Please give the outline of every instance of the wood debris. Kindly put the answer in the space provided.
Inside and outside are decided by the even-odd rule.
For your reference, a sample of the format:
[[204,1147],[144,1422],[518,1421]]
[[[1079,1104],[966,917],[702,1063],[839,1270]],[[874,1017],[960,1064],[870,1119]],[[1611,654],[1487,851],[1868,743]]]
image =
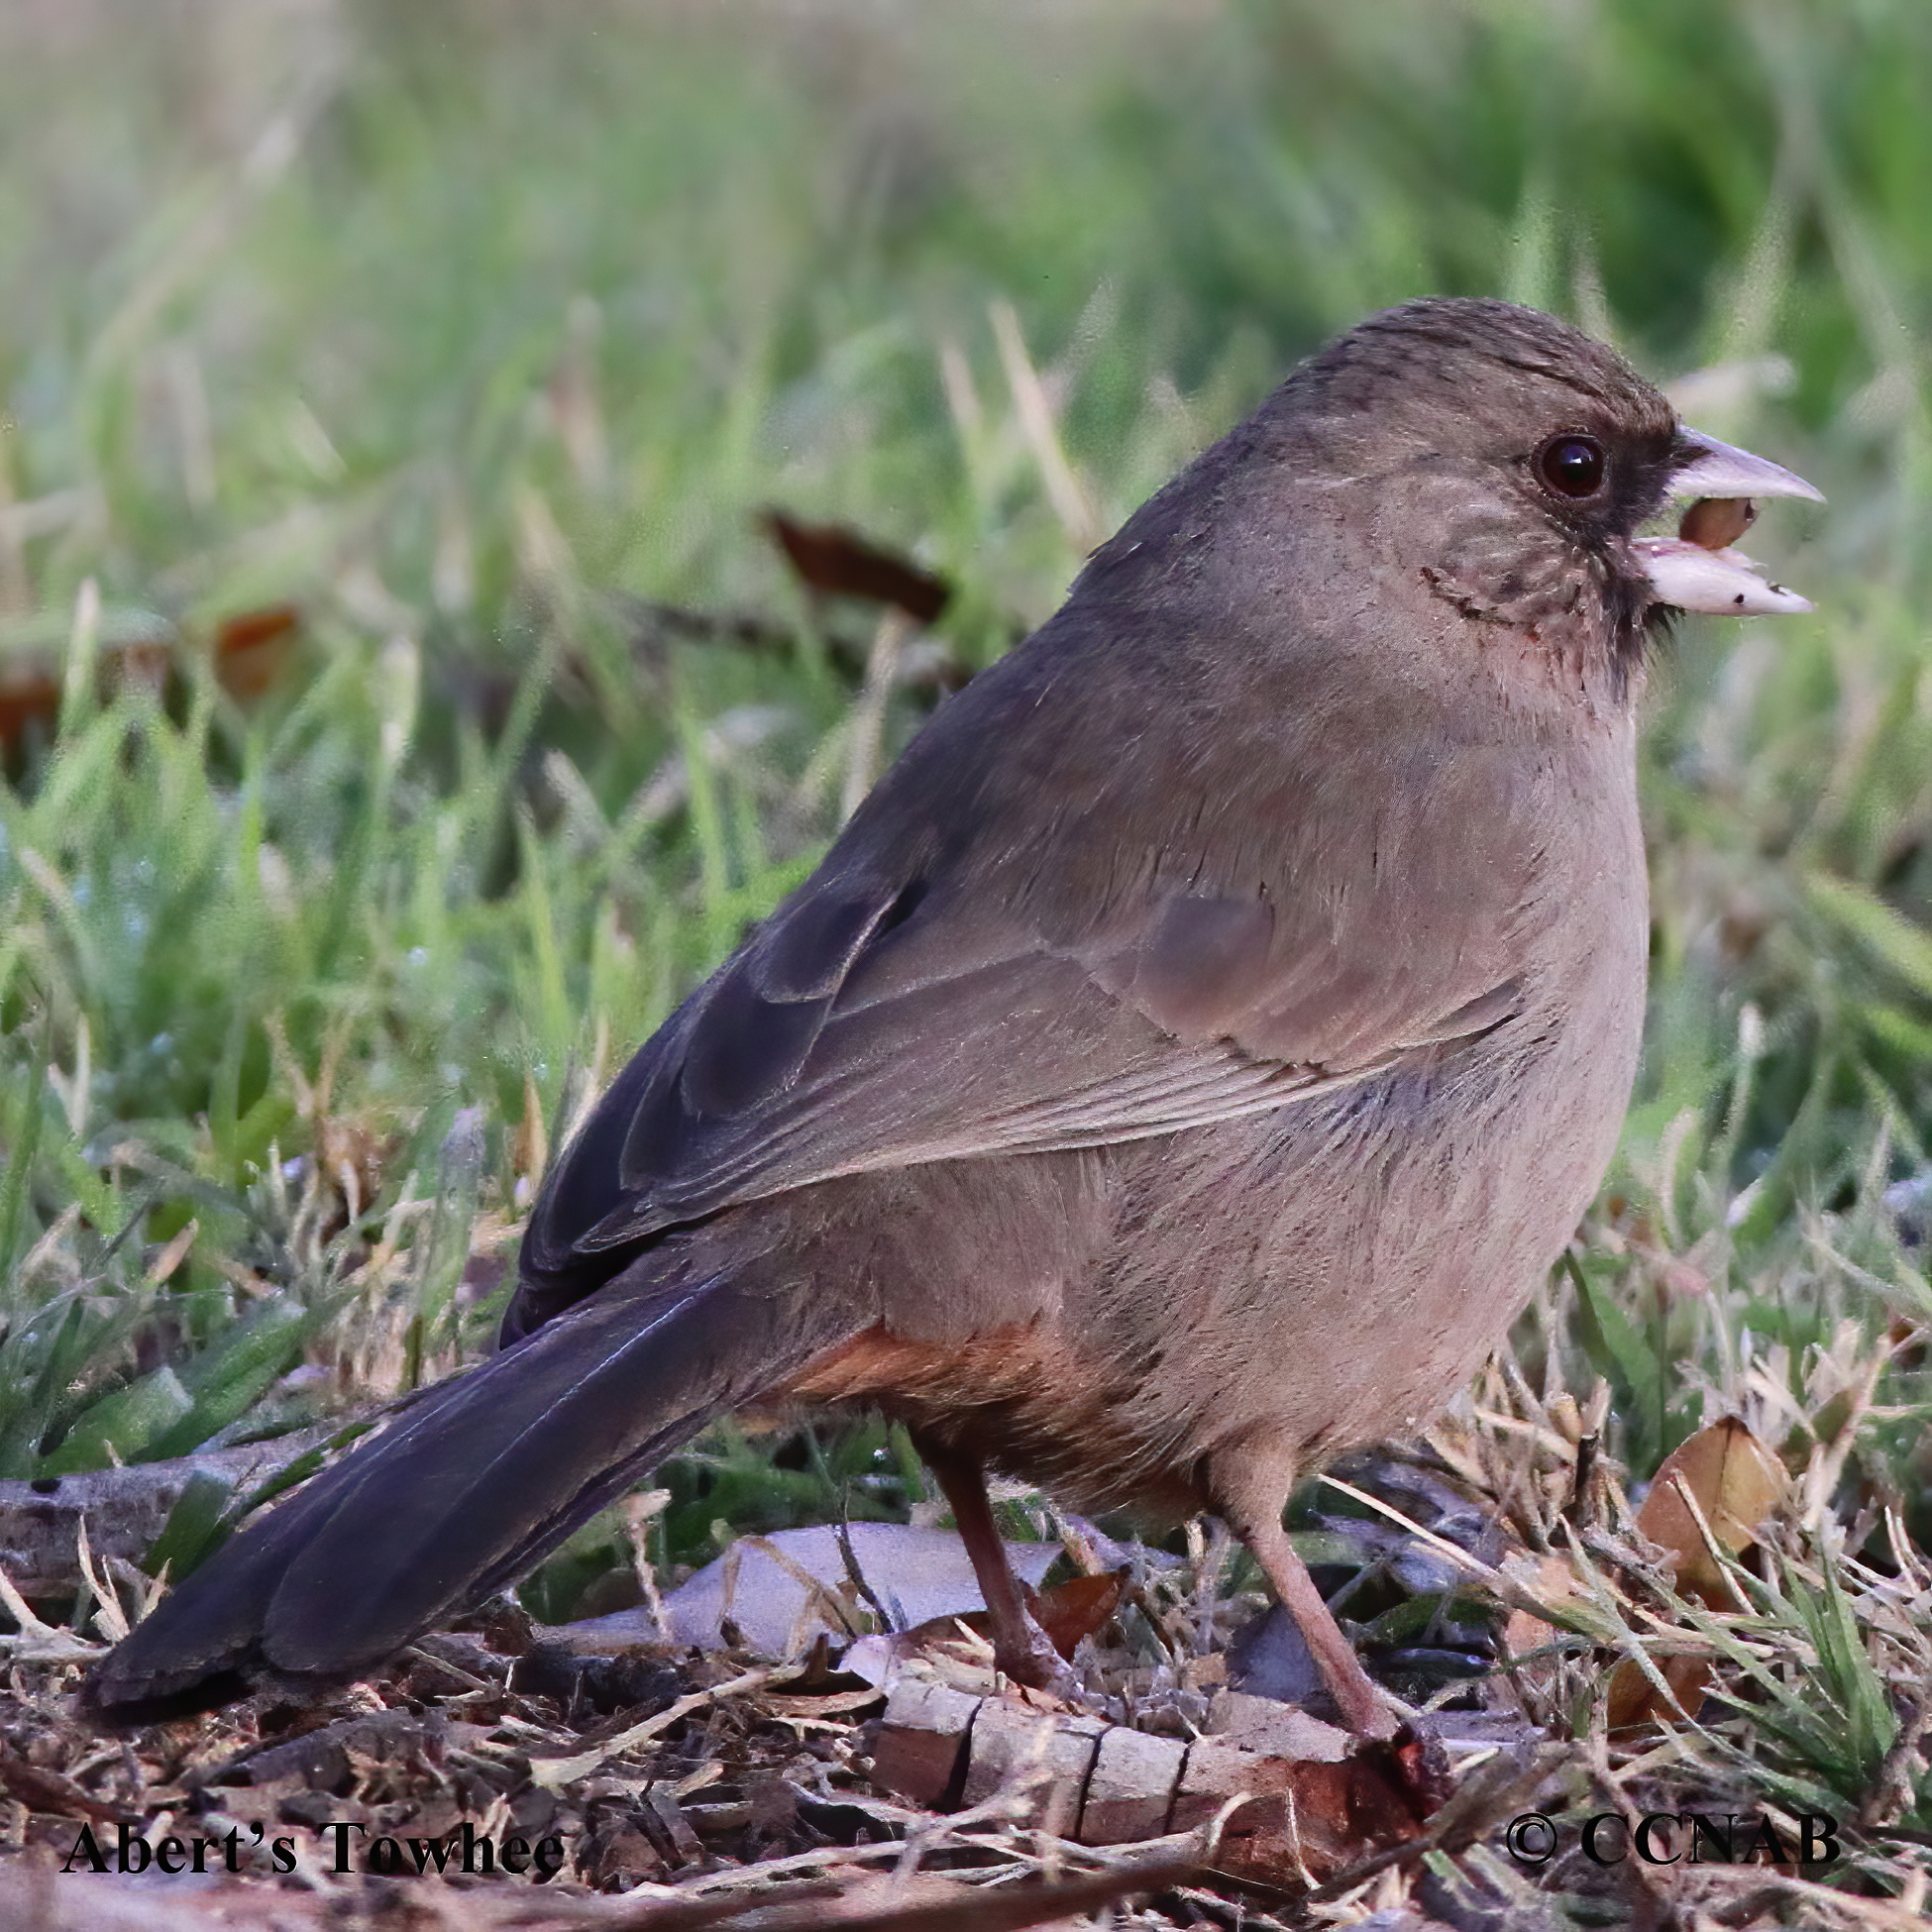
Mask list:
[[1187,1740],[1152,1735],[1015,1696],[976,1695],[931,1677],[908,1673],[897,1682],[870,1739],[870,1773],[879,1784],[920,1806],[978,1806],[1008,1791],[1016,1794],[1016,1821],[1083,1846],[1116,1846],[1202,1832],[1206,1863],[1229,1876],[1286,1886],[1321,1882],[1372,1852],[1421,1837],[1427,1822],[1431,1759],[1423,1743],[1359,1746],[1345,1734],[1309,1722],[1309,1756],[1289,1757],[1203,1737]]

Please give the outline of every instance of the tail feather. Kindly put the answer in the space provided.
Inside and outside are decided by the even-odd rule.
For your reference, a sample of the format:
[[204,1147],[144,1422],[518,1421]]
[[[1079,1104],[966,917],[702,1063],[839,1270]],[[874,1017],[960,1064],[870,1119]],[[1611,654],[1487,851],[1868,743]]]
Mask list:
[[823,1300],[721,1280],[666,1280],[637,1269],[639,1280],[622,1277],[475,1371],[428,1393],[396,1422],[255,1521],[164,1599],[92,1672],[84,1694],[91,1709],[116,1722],[139,1722],[216,1706],[257,1682],[336,1682],[372,1669],[432,1625],[507,1582],[708,1420],[767,1391],[861,1325]]

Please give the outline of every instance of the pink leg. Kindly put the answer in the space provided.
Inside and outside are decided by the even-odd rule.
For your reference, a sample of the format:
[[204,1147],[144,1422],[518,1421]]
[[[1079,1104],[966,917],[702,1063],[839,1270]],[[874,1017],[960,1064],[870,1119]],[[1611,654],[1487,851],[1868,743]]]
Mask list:
[[1069,1669],[1029,1610],[1024,1590],[1011,1567],[991,1508],[982,1465],[975,1458],[921,1438],[914,1443],[947,1500],[990,1613],[997,1668],[1018,1682],[1041,1689],[1064,1689],[1070,1682]]
[[1351,1644],[1334,1618],[1281,1523],[1282,1506],[1294,1484],[1294,1460],[1265,1443],[1249,1441],[1220,1454],[1210,1472],[1209,1491],[1217,1511],[1257,1559],[1279,1599],[1301,1631],[1322,1677],[1350,1731],[1365,1738],[1389,1739],[1400,1725],[1384,1694],[1367,1675]]

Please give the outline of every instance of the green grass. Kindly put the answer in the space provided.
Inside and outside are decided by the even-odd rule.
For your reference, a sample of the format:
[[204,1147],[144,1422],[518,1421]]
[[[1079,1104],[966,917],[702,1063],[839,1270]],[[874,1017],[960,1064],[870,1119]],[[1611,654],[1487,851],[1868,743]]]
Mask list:
[[[1741,363],[1757,373],[1704,390],[1698,421],[1793,464],[1829,491],[1828,510],[1772,509],[1759,544],[1821,607],[1811,620],[1686,627],[1656,681],[1644,770],[1657,912],[1651,1044],[1599,1237],[1522,1337],[1526,1360],[1616,1392],[1616,1446],[1640,1478],[1702,1418],[1747,1400],[1800,1459],[1848,1347],[1899,1343],[1861,1404],[1819,1534],[1884,1497],[1930,1542],[1924,1350],[1932,1285],[1879,1198],[1932,1140],[1932,434],[1921,328],[1932,303],[1932,12],[1912,2],[1147,7],[1111,26],[991,5],[975,10],[338,5],[270,21],[237,5],[22,7],[0,22],[0,665],[44,660],[64,691],[56,726],[18,747],[0,823],[0,1474],[160,1455],[418,1378],[479,1344],[545,1137],[808,864],[833,829],[861,735],[827,638],[866,639],[864,616],[807,607],[750,522],[761,503],[851,521],[956,580],[947,643],[975,665],[1051,611],[1092,528],[1107,529],[1329,331],[1419,290],[1503,293],[1571,313],[1664,376]],[[894,1458],[875,1440],[782,1470],[734,1437],[679,1473],[678,1555],[701,1555],[712,1525],[807,1515]],[[265,699],[231,698],[201,648],[222,616],[287,598],[306,612],[299,654]],[[637,640],[615,594],[759,613],[799,634],[790,657]],[[1057,497],[1017,406],[1003,304],[1045,381],[1087,508]],[[94,660],[155,635],[179,640],[170,696],[97,688]],[[915,718],[894,700],[887,749]]]

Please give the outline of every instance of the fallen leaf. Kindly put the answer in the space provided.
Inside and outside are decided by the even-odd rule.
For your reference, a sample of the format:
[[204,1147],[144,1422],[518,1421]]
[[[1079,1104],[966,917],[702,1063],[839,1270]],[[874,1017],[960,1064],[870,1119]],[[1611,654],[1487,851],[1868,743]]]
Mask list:
[[[1688,1438],[1661,1466],[1636,1519],[1641,1534],[1669,1553],[1679,1590],[1713,1610],[1732,1606],[1736,1596],[1716,1552],[1735,1556],[1752,1546],[1783,1497],[1787,1480],[1782,1465],[1740,1419],[1726,1418]],[[1618,1664],[1609,1684],[1607,1718],[1612,1732],[1673,1716],[1672,1703],[1632,1659]],[[1677,1656],[1658,1661],[1677,1708],[1695,1713],[1710,1675],[1709,1665],[1699,1658]]]
[[[730,1621],[744,1645],[757,1655],[779,1659],[799,1654],[822,1630],[841,1638],[875,1620],[850,1580],[834,1526],[777,1531],[765,1537],[744,1539],[664,1598],[667,1633],[678,1643],[720,1649],[722,1623]],[[957,1533],[896,1524],[858,1522],[848,1526],[853,1557],[865,1582],[909,1628],[981,1610],[984,1600]],[[643,1610],[629,1610],[566,1627],[581,1637],[652,1640],[660,1635]],[[1009,1543],[1008,1556],[1023,1582],[1035,1587],[1059,1555],[1058,1545]],[[1114,1585],[1113,1578],[1077,1580]]]
[[[1525,1673],[1542,1686],[1554,1680],[1554,1664],[1550,1659],[1535,1656],[1555,1645],[1558,1634],[1554,1625],[1520,1604],[1510,1610],[1501,1639],[1504,1654],[1522,1668],[1524,1659],[1534,1659]],[[1559,1606],[1577,1594],[1577,1579],[1566,1558],[1555,1554],[1545,1554],[1536,1559],[1529,1587],[1541,1602]]]
[[[1127,1585],[1126,1571],[1094,1576],[1077,1576],[1045,1589],[1037,1589],[1016,1562],[1016,1571],[1024,1581],[1033,1617],[1061,1657],[1071,1662],[1081,1641],[1101,1630],[1113,1616]],[[982,1608],[943,1613],[911,1626],[890,1640],[882,1652],[874,1640],[862,1640],[845,1659],[845,1666],[879,1683],[893,1661],[937,1650],[957,1656],[978,1649],[989,1659],[992,1653],[993,1627],[990,1613]],[[1011,1546],[1017,1550],[1037,1552],[1046,1546]],[[962,1629],[972,1636],[962,1641]]]
[[1128,1582],[1128,1573],[1124,1569],[1097,1575],[1079,1575],[1037,1592],[1032,1607],[1037,1620],[1060,1655],[1070,1660],[1081,1641],[1099,1632],[1116,1613]]
[[773,507],[761,512],[761,525],[778,544],[802,583],[820,593],[853,595],[900,608],[921,625],[933,623],[951,598],[951,587],[945,581],[839,524],[806,524]]
[[[237,614],[216,625],[210,647],[216,676],[232,697],[245,701],[261,697],[283,673],[291,640],[301,625],[299,609],[285,602]],[[192,645],[161,620],[144,612],[109,613],[100,643],[96,686],[103,696],[141,687],[167,695],[171,708],[179,689],[174,673],[180,654]],[[59,651],[47,646],[8,652],[0,666],[0,749],[14,755],[33,730],[51,736],[59,718],[65,676]]]
[[1786,1478],[1781,1463],[1739,1419],[1729,1417],[1698,1432],[1671,1453],[1660,1468],[1636,1520],[1641,1533],[1672,1554],[1678,1587],[1713,1608],[1732,1603],[1732,1589],[1698,1523],[1699,1514],[1720,1551],[1734,1556],[1751,1547],[1783,1496]]
[[237,614],[219,623],[213,637],[213,655],[218,679],[231,696],[244,700],[260,697],[276,682],[285,667],[289,648],[300,625],[300,611],[294,604],[279,603]]

